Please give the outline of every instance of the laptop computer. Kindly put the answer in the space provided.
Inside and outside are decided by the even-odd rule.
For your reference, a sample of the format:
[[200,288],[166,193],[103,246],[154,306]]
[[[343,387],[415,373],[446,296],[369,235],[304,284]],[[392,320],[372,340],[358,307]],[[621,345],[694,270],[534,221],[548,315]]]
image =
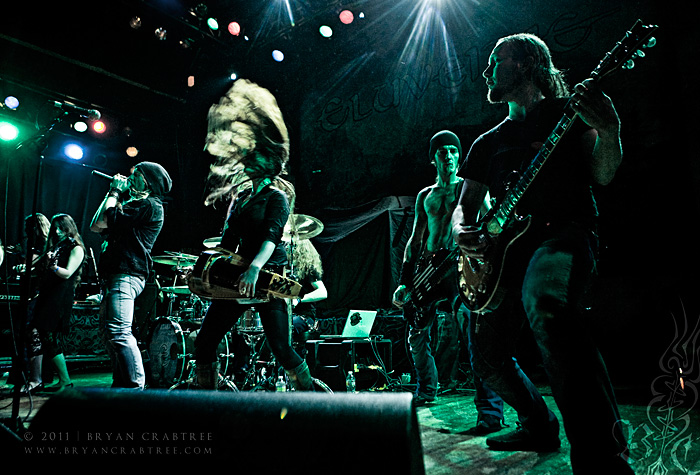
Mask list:
[[325,339],[339,339],[343,340],[350,339],[362,339],[370,337],[369,336],[378,311],[362,310],[350,310],[349,312],[341,335],[320,335],[320,338]]

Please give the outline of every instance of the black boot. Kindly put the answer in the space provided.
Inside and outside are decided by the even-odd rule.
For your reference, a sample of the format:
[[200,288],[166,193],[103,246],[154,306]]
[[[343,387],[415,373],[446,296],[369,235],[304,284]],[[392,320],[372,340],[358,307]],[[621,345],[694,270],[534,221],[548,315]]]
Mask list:
[[196,364],[195,368],[196,380],[196,384],[203,389],[217,389],[219,373],[219,362],[213,362],[215,363]]
[[306,361],[304,361],[298,366],[291,370],[284,369],[287,375],[292,384],[294,390],[303,391],[313,391],[313,380],[311,376],[309,368]]

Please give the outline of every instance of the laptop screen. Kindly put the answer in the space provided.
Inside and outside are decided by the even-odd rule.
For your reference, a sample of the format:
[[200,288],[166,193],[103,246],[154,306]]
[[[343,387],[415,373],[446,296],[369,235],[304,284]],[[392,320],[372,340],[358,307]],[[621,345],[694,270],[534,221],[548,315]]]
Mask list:
[[358,310],[350,310],[342,333],[342,337],[363,338],[369,337],[377,312],[378,311]]

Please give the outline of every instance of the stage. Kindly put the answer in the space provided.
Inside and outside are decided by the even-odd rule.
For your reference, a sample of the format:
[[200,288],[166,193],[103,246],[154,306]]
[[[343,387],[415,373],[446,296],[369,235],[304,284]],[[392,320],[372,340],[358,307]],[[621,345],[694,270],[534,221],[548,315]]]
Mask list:
[[[484,438],[467,434],[476,421],[476,412],[473,402],[474,392],[466,383],[441,392],[437,400],[425,406],[414,408],[418,423],[417,433],[422,447],[422,466],[410,470],[414,474],[422,468],[427,474],[438,475],[489,473],[510,474],[571,474],[568,443],[562,429],[562,446],[557,452],[547,453],[521,452],[496,452],[488,449]],[[648,473],[656,467],[664,467],[668,474],[695,473],[700,467],[700,453],[689,449],[700,431],[700,415],[681,406],[665,407],[649,393],[617,388],[621,413],[630,442],[632,465],[637,474]],[[51,456],[45,454],[52,448],[65,447],[67,443],[31,440],[42,435],[32,433],[32,421],[54,394],[39,393],[31,397],[24,395],[19,398],[19,414],[22,428],[16,438],[3,428],[1,452],[6,462],[17,460],[69,464],[77,469],[84,460],[99,461],[100,455],[84,459],[75,450],[76,444],[71,444],[72,452]],[[360,440],[351,440],[351,448],[337,447],[337,455],[316,452],[322,441],[314,437],[313,423],[308,427],[301,425],[296,433],[304,440],[308,459],[303,473],[319,473],[336,472],[335,468],[314,463],[314,458],[327,460],[336,456],[339,468],[348,456],[362,457],[365,473],[386,473],[373,470],[379,466],[375,460],[388,458],[392,466],[400,467],[402,454],[389,452],[389,440],[379,445],[368,445]],[[194,460],[199,464],[206,464],[208,455],[203,452],[206,442],[195,441],[190,444],[195,450],[198,444],[203,451],[190,456],[178,455],[167,449],[172,442],[149,440],[148,462],[158,464],[182,463],[184,467]],[[184,416],[194,409],[182,407],[173,414],[157,414],[166,410],[155,408],[151,420],[142,420],[130,425],[132,432],[146,426],[150,435],[171,429],[171,422],[182,434],[188,431]],[[110,388],[111,376],[102,365],[83,364],[84,369],[71,371],[75,391]],[[104,427],[104,434],[91,433],[91,450],[110,450],[119,445],[114,427]],[[3,386],[0,415],[5,426],[12,413],[13,397],[5,383],[6,375],[2,381]],[[347,404],[346,393],[321,394],[328,411],[332,411],[335,397],[339,409]],[[404,391],[360,391],[360,395],[381,398],[409,395],[407,386]],[[75,415],[74,419],[90,420],[91,427],[99,426],[100,414],[89,414],[90,400],[82,401],[86,413]],[[258,473],[271,473],[276,470],[274,460],[258,462]],[[560,417],[548,387],[539,385],[548,405]],[[515,412],[506,406],[506,431],[515,426]],[[287,401],[302,397],[303,393],[286,393]],[[161,394],[161,390],[146,389],[143,394],[147,401],[150,392]],[[42,455],[34,454],[24,457],[29,449],[44,451]],[[277,451],[267,441],[266,449],[272,454]],[[240,425],[231,425],[230,431],[243,430]],[[104,458],[109,461],[116,456],[110,451]],[[228,460],[234,467],[237,462],[232,456]],[[171,421],[157,423],[161,416]],[[226,413],[217,416],[226,421]],[[203,393],[193,389],[185,392]],[[343,427],[338,425],[337,430],[342,433]],[[264,393],[274,398],[275,393]],[[325,421],[317,420],[319,427]]]

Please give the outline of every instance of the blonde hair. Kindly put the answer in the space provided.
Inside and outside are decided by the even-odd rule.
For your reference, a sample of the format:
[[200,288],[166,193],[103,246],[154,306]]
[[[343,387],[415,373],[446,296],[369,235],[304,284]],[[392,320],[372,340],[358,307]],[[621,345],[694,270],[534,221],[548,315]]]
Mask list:
[[288,257],[290,261],[294,264],[295,273],[299,279],[303,279],[315,271],[319,279],[320,279],[323,273],[321,258],[318,252],[310,241],[311,240],[304,240],[296,241],[294,247],[290,249]]
[[215,158],[215,162],[211,165],[207,186],[209,191],[204,204],[209,205],[220,199],[234,196],[242,190],[250,186],[251,179],[245,172],[246,163],[255,163],[269,177],[273,179],[273,184],[288,194],[290,203],[293,199],[293,185],[279,177],[285,171],[289,158],[289,135],[280,109],[274,96],[266,89],[248,80],[239,79],[220,100],[209,109],[206,148]]

